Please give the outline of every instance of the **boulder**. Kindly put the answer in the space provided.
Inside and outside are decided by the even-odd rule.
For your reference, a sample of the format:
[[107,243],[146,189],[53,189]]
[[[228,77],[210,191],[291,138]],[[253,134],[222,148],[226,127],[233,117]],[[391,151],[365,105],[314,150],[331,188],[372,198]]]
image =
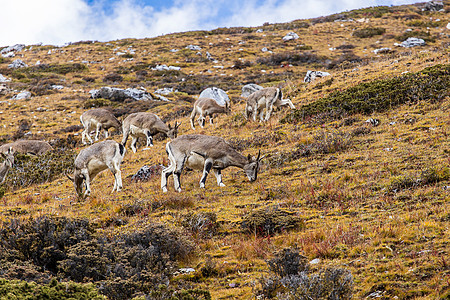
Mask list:
[[155,90],[154,94],[155,93],[161,95],[168,95],[175,92],[178,92],[178,90],[174,90],[174,88],[162,88]]
[[12,62],[12,63],[8,65],[8,68],[12,69],[16,69],[21,68],[29,66],[28,65],[20,59],[17,59]]
[[380,49],[376,49],[372,51],[376,54],[391,53],[392,51],[392,49],[390,48],[378,48]]
[[247,97],[251,95],[253,93],[259,90],[263,89],[263,87],[256,84],[248,84],[242,87],[242,92],[241,97]]
[[199,46],[193,45],[189,45],[187,46],[186,47],[186,48],[194,51],[200,51],[201,49],[201,47]]
[[294,40],[299,38],[298,34],[297,34],[294,32],[290,32],[283,37],[283,41],[285,41]]
[[219,88],[215,87],[211,87],[204,90],[200,93],[199,98],[211,98],[215,100],[219,105],[224,106],[230,106],[230,100],[228,96],[225,91]]
[[443,2],[439,1],[430,1],[426,3],[425,2],[424,8],[423,6],[422,11],[439,11],[443,9],[444,7],[444,6]]
[[1,74],[0,75],[0,83],[3,83],[11,81],[12,80],[5,77]]
[[413,37],[411,37],[401,43],[400,46],[408,48],[411,47],[422,46],[426,44],[424,40],[419,38]]
[[106,87],[102,87],[102,88],[89,91],[92,99],[101,98],[108,99],[114,101],[123,102],[125,99],[130,98],[136,100],[153,100],[152,96],[147,92],[139,89],[131,88],[125,89]]
[[156,67],[152,68],[152,70],[161,71],[166,71],[173,70],[178,71],[182,69],[179,67],[163,65],[157,65]]
[[27,91],[22,91],[11,99],[16,100],[21,100],[30,99],[31,97],[31,92]]
[[308,70],[304,79],[304,82],[308,83],[313,81],[314,80],[319,77],[323,77],[331,75],[331,74],[327,72],[317,71],[312,71]]
[[24,44],[17,44],[15,45],[3,48],[4,49],[0,50],[0,54],[3,54],[1,55],[11,52],[17,52],[22,50],[25,46]]
[[131,180],[134,181],[147,181],[156,176],[159,177],[164,166],[160,165],[155,165],[151,166],[143,165],[137,172],[137,173],[131,176]]

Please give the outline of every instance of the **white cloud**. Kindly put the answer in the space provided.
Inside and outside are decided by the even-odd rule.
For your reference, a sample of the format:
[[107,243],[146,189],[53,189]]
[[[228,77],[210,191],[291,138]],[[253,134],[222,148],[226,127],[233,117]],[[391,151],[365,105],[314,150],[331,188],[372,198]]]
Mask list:
[[158,10],[150,6],[146,6],[142,0],[107,0],[98,0],[93,4],[89,4],[84,0],[0,0],[0,26],[1,30],[0,39],[0,47],[17,43],[33,44],[41,42],[45,44],[61,44],[83,40],[96,40],[105,41],[130,37],[135,38],[150,37],[168,33],[203,29],[207,30],[219,27],[244,26],[256,26],[261,25],[265,22],[285,22],[297,19],[310,18],[362,7],[381,5],[402,4],[411,3],[405,0],[252,0],[247,1],[233,0],[204,0],[184,1],[176,0],[171,7]]

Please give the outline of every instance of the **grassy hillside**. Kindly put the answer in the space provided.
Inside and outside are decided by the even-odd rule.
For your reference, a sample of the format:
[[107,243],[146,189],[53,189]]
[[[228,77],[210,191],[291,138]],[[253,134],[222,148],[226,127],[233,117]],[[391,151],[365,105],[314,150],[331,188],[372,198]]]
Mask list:
[[[449,299],[450,295],[450,159],[450,109],[449,10],[434,12],[421,11],[424,4],[405,6],[367,8],[319,18],[248,28],[219,28],[215,30],[179,33],[146,39],[129,39],[106,42],[82,41],[62,47],[47,45],[28,45],[12,57],[0,59],[0,74],[12,80],[0,85],[0,140],[4,143],[23,138],[48,140],[56,150],[41,157],[16,155],[16,163],[0,190],[0,297],[13,297],[13,293],[60,293],[59,297],[106,297],[110,299],[258,299],[274,297],[281,299],[333,299],[331,295],[359,299]],[[201,91],[212,85],[226,90],[232,102],[232,114],[218,116],[213,125],[207,123],[204,129],[197,126],[195,133],[220,136],[245,155],[266,154],[256,182],[250,183],[241,169],[229,168],[222,173],[225,187],[219,188],[211,174],[204,189],[199,188],[200,172],[186,170],[182,175],[182,193],[175,193],[171,177],[166,194],[160,190],[160,165],[168,165],[164,136],[155,136],[154,147],[133,153],[128,145],[122,168],[124,190],[111,193],[114,181],[109,171],[101,173],[93,182],[91,197],[78,199],[72,184],[63,173],[72,171],[73,158],[85,147],[81,143],[80,114],[92,107],[108,107],[121,119],[135,111],[152,111],[168,123],[181,122],[179,134],[193,134],[188,118],[194,101]],[[297,109],[279,108],[267,123],[245,121],[243,114],[246,99],[240,97],[242,86],[250,83],[280,87]],[[154,95],[158,88],[173,88],[166,101],[114,101],[107,99],[90,99],[89,91],[105,86],[123,88],[143,88]],[[130,178],[144,165],[154,168],[154,173],[147,181],[135,181]],[[332,75],[307,84],[302,80],[308,70],[326,71]],[[395,46],[410,37],[421,37],[427,45],[410,48]],[[32,99],[12,100],[21,90],[31,91]],[[17,69],[7,68],[17,58],[29,66]],[[289,32],[296,32],[301,38],[285,42],[282,38]],[[181,67],[177,70],[153,70],[158,65]],[[373,49],[390,48],[386,53],[375,54]],[[378,126],[365,121],[370,118],[379,120]],[[189,50],[188,45],[200,46],[201,50]],[[114,135],[113,140],[121,141],[121,135]]]

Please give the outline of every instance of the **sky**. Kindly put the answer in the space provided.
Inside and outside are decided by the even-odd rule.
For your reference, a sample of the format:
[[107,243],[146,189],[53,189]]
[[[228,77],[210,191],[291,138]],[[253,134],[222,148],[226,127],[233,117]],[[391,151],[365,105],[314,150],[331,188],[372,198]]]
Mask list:
[[221,27],[252,26],[259,26],[266,22],[279,23],[328,15],[353,9],[381,5],[388,6],[414,3],[416,0],[194,0],[190,1],[174,0],[20,0],[0,0],[0,47],[13,45],[19,43],[29,45],[41,43],[45,45],[63,45],[67,43],[81,41],[108,41],[126,38],[140,38],[153,37],[171,33],[198,30],[209,30]]

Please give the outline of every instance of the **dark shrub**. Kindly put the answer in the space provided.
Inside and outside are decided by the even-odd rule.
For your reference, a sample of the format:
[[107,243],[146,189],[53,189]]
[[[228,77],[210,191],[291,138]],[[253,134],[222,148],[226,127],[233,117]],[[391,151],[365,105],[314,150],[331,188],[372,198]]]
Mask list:
[[353,32],[353,36],[355,36],[359,38],[368,38],[372,37],[376,35],[381,35],[385,33],[386,31],[386,29],[385,28],[375,27],[370,27],[366,28],[358,29]]
[[431,103],[435,103],[450,95],[450,88],[448,84],[450,77],[450,64],[445,65],[438,65],[424,69],[420,72],[407,74],[392,78],[376,80],[370,82],[362,83],[342,91],[337,91],[324,98],[304,106],[289,113],[281,121],[282,123],[289,122],[295,123],[306,118],[325,113],[338,117],[344,114],[370,114],[374,112],[382,112],[393,108],[399,105],[407,103],[413,104],[423,100]]
[[15,163],[14,168],[11,169],[5,181],[5,186],[7,186],[11,189],[22,188],[34,184],[38,184],[51,181],[60,176],[65,172],[71,172],[76,154],[72,149],[55,149],[39,156],[32,156],[19,153],[15,154]]
[[123,77],[120,75],[116,73],[110,73],[103,77],[103,82],[109,82],[113,83],[115,82],[119,82],[123,81]]
[[284,210],[282,210],[275,206],[276,207],[262,208],[264,209],[255,210],[251,213],[243,217],[243,219],[241,222],[241,227],[245,232],[250,233],[255,233],[262,236],[270,236],[276,233],[282,232],[293,229],[302,227],[303,223],[301,219],[295,215],[295,213]]
[[197,213],[190,213],[183,217],[181,224],[183,227],[187,229],[193,233],[202,237],[212,237],[217,230],[219,225],[217,222],[217,215],[213,212],[201,212]]
[[313,272],[310,272],[308,263],[306,257],[300,255],[297,249],[288,249],[283,250],[276,254],[274,259],[268,261],[269,268],[271,272],[269,277],[260,279],[261,289],[256,297],[263,296],[267,298],[289,299],[303,300],[314,299],[351,299],[353,292],[353,277],[349,270],[338,268],[331,268],[319,269]]
[[266,57],[261,57],[257,58],[256,63],[259,64],[263,64],[269,66],[277,66],[284,62],[284,63],[288,63],[294,65],[298,65],[308,63],[308,64],[315,63],[324,63],[325,59],[316,55],[316,54],[309,52],[302,52],[298,53],[290,52],[285,52],[281,53],[277,53]]
[[58,282],[55,278],[49,283],[45,285],[39,285],[33,282],[21,281],[13,280],[11,281],[0,279],[0,299],[59,299],[63,300],[65,299],[70,300],[74,299],[87,300],[99,300],[106,299],[100,295],[92,283],[85,284],[81,284],[70,282]]

